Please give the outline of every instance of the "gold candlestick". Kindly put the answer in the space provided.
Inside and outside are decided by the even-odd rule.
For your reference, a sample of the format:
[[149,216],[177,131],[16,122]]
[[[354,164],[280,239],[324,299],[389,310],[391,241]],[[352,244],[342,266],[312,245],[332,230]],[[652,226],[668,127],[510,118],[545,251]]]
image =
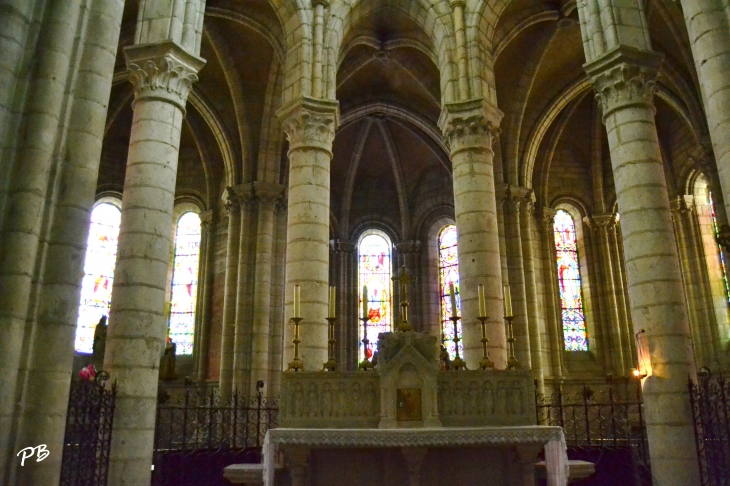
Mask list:
[[408,308],[409,304],[407,298],[408,286],[417,279],[410,276],[405,265],[403,265],[401,269],[401,273],[400,277],[392,277],[392,281],[400,283],[401,301],[400,305],[401,309],[401,322],[397,328],[397,332],[410,332],[414,330],[408,322]]
[[303,318],[301,317],[294,317],[289,320],[294,321],[295,331],[295,337],[293,341],[294,345],[294,351],[295,355],[293,361],[289,363],[287,371],[292,371],[297,372],[303,369],[303,361],[299,357],[299,346],[300,342],[299,335],[299,325]]
[[488,344],[489,340],[486,336],[486,322],[488,318],[487,316],[478,316],[481,326],[482,337],[481,341],[483,346],[483,357],[479,365],[482,370],[490,369],[494,369],[494,363],[490,360],[488,352]]
[[455,352],[456,356],[452,362],[452,366],[454,370],[466,369],[465,363],[460,356],[458,342],[459,344],[460,339],[458,335],[458,321],[462,318],[455,315],[449,318],[452,321],[454,329],[454,336],[453,340],[455,347]]
[[516,370],[521,368],[520,362],[517,359],[515,355],[515,339],[513,333],[513,324],[514,316],[505,316],[506,325],[507,329],[508,355],[507,368],[509,370]]
[[370,320],[366,313],[360,320],[363,321],[363,338],[361,342],[363,343],[363,361],[359,363],[359,368],[365,371],[373,368],[373,365],[367,355],[369,341],[367,337],[367,322]]
[[323,371],[336,371],[337,364],[334,358],[336,341],[335,336],[335,327],[336,317],[326,317],[329,324],[328,354],[328,360],[324,363],[323,367]]

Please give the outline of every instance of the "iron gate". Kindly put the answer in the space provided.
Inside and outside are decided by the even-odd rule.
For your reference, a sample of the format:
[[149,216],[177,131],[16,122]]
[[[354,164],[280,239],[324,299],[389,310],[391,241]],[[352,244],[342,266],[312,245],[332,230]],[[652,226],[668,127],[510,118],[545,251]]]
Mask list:
[[71,380],[64,441],[60,486],[106,486],[116,392],[116,383],[107,388],[108,373],[102,371],[97,374],[94,380]]
[[696,446],[702,486],[730,486],[730,382],[726,381],[722,375],[713,378],[709,369],[705,367],[698,374],[699,379],[696,383],[690,379],[688,385],[695,429]]

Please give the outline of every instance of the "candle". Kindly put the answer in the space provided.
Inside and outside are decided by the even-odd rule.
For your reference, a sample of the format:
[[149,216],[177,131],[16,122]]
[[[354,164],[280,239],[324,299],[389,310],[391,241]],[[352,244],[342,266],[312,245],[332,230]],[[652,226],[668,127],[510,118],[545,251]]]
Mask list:
[[300,287],[299,285],[295,285],[294,292],[294,317],[301,317],[300,314]]
[[452,317],[457,317],[457,312],[458,310],[456,305],[455,290],[453,283],[449,283],[449,290],[451,305],[451,311]]
[[336,303],[336,287],[334,286],[330,286],[329,289],[329,313],[328,317],[331,318],[335,318],[336,314],[336,309],[335,311]]
[[479,313],[479,317],[486,317],[486,308],[484,290],[484,285],[479,283],[478,288]]
[[363,318],[369,317],[368,316],[368,290],[367,285],[364,285],[363,288],[362,306]]
[[504,285],[504,312],[506,317],[510,317],[513,315],[512,312],[512,306],[510,290],[509,285]]

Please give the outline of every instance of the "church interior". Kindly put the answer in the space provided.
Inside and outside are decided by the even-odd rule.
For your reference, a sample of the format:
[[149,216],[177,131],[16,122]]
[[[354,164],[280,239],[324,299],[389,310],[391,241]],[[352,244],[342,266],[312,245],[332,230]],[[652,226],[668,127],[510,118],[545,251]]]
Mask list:
[[[242,396],[277,399],[281,410],[273,439],[300,429],[370,431],[377,440],[358,458],[336,449],[308,450],[294,434],[275,482],[259,465],[250,484],[333,485],[370,478],[378,484],[568,484],[547,443],[460,449],[456,435],[432,449],[403,447],[402,460],[377,450],[400,444],[387,431],[483,429],[475,443],[503,430],[554,425],[561,438],[566,424],[541,422],[539,397],[585,394],[587,390],[639,390],[651,472],[648,484],[699,486],[705,472],[694,446],[699,437],[687,383],[703,373],[719,376],[730,367],[730,290],[726,263],[730,257],[730,8],[719,0],[0,0],[0,483],[11,485],[64,485],[70,385],[102,371],[116,393],[104,482],[77,484],[148,485],[163,404],[192,390],[226,399]],[[47,443],[49,457],[20,464],[19,450]],[[544,444],[548,483],[539,483],[534,465]]]

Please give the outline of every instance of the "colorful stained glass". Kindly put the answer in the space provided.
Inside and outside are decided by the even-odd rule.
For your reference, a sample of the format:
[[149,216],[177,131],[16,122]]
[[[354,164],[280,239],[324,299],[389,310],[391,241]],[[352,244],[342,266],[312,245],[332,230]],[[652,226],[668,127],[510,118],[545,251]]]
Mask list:
[[[441,306],[442,340],[452,360],[456,355],[456,348],[454,344],[454,328],[453,323],[450,319],[452,315],[452,304],[450,298],[450,284],[454,285],[457,315],[461,315],[461,307],[459,281],[459,269],[457,243],[457,231],[456,226],[452,224],[444,227],[440,232],[438,240],[439,248],[439,283]],[[460,340],[462,336],[461,321],[457,325],[457,330]],[[459,353],[463,359],[463,342],[459,340]]]
[[91,214],[91,221],[84,266],[84,276],[82,282],[81,296],[75,341],[75,350],[80,353],[92,353],[95,328],[101,317],[108,314],[110,305],[119,231],[121,219],[121,211],[114,205],[110,203],[101,203],[94,208]]
[[574,221],[568,212],[559,209],[555,217],[554,234],[557,253],[557,261],[559,285],[561,301],[564,341],[565,349],[569,351],[588,351],[588,346],[585,319],[583,309],[581,291],[581,282],[577,250],[577,241]]
[[[359,256],[359,269],[360,309],[364,297],[368,303],[367,307],[369,316],[367,337],[369,341],[367,353],[370,358],[377,348],[378,334],[384,332],[392,331],[392,316],[391,297],[392,293],[391,266],[391,243],[388,237],[382,232],[372,230],[361,239],[358,250]],[[362,341],[363,331],[362,324],[360,324],[359,341]],[[368,296],[362,296],[363,286],[367,286]],[[360,355],[362,358],[362,343],[359,344]]]
[[169,325],[169,339],[176,344],[176,355],[192,355],[195,324],[195,314],[197,298],[198,270],[201,233],[201,224],[199,215],[193,212],[187,212],[180,217],[177,224],[175,239],[175,247]]
[[[726,294],[726,298],[730,305],[730,287],[728,283],[727,275],[727,271],[725,259],[722,247],[718,242],[718,251],[720,262],[724,287]],[[708,193],[708,198],[712,217],[713,227],[715,233],[716,239],[719,239],[719,227],[717,221],[715,204],[711,193]]]

